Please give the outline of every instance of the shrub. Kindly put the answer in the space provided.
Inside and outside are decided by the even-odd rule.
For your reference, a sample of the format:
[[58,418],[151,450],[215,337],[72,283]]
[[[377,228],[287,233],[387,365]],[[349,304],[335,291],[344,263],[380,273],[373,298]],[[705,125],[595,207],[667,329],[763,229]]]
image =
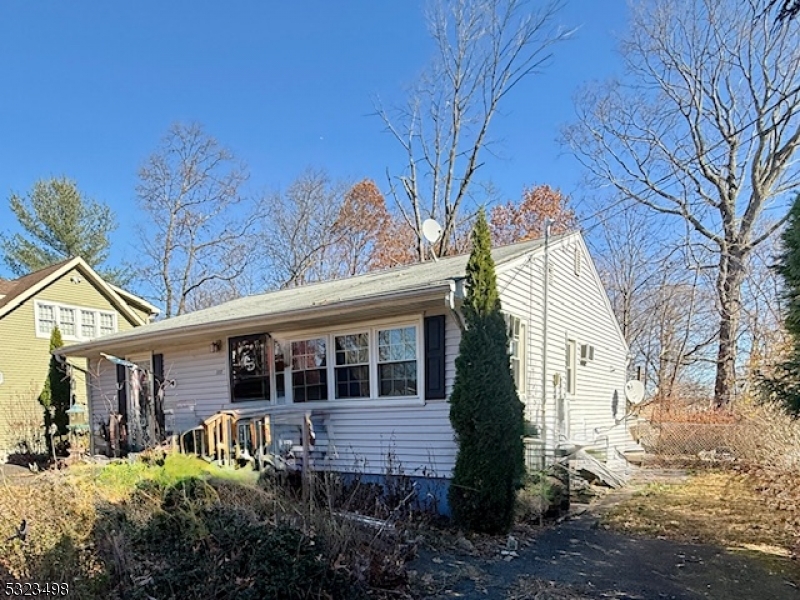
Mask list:
[[493,261],[490,252],[490,237],[484,214],[481,210],[472,235],[473,249],[467,267],[467,294],[463,309],[468,330],[463,333],[456,362],[456,376],[450,400],[450,417],[458,443],[458,452],[448,498],[456,524],[471,530],[489,533],[499,533],[508,530],[513,523],[515,492],[524,475],[523,436],[524,431],[523,406],[518,398],[510,367],[506,326],[501,312]]

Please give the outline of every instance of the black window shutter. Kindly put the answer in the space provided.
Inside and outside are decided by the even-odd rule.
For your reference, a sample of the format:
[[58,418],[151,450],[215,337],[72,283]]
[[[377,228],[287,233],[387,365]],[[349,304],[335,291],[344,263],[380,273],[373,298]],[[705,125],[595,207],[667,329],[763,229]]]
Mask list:
[[127,377],[127,369],[124,365],[116,364],[116,370],[117,386],[118,390],[117,394],[118,404],[118,413],[124,417],[127,417],[128,410],[127,403],[127,387],[126,383]]
[[157,426],[157,435],[158,439],[163,439],[165,431],[164,401],[164,359],[163,354],[153,354],[152,358],[153,370],[154,409]]
[[446,398],[445,383],[445,315],[438,315],[424,318],[425,352],[425,399],[442,399]]

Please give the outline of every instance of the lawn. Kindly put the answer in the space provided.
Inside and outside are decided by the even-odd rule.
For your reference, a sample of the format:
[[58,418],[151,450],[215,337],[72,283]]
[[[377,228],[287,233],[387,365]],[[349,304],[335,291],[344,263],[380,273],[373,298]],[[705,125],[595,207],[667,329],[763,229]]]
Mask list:
[[602,523],[605,527],[629,534],[714,545],[755,555],[771,563],[771,567],[790,576],[794,581],[800,581],[800,565],[793,557],[800,541],[793,511],[775,510],[760,489],[760,482],[755,476],[733,470],[711,471],[700,470],[692,474],[683,482],[655,482],[645,485],[626,500],[613,507],[604,515]]

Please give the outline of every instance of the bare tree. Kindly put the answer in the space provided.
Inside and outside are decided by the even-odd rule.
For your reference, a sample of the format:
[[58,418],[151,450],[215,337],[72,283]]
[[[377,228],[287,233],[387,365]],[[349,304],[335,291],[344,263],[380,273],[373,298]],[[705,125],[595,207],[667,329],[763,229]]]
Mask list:
[[[250,235],[257,219],[252,206],[240,195],[240,187],[247,178],[247,173],[230,151],[223,147],[199,125],[177,123],[170,128],[157,151],[149,157],[140,169],[137,190],[139,205],[145,216],[140,232],[143,251],[145,280],[151,285],[153,295],[163,304],[164,316],[169,317],[229,299],[232,289],[235,296],[239,294],[238,281],[249,265],[254,247]],[[227,291],[222,296],[212,293],[223,288]]]
[[566,33],[552,24],[561,2],[553,1],[535,9],[526,0],[434,0],[429,13],[430,33],[436,45],[436,55],[433,63],[420,79],[405,108],[390,112],[379,106],[378,111],[388,130],[401,146],[405,156],[405,171],[400,177],[390,178],[390,190],[400,209],[403,220],[415,233],[417,259],[423,261],[426,256],[421,230],[422,222],[428,217],[440,220],[444,230],[435,250],[439,256],[448,254],[456,236],[460,209],[470,194],[475,175],[482,164],[482,155],[490,141],[488,136],[490,125],[505,97],[524,79],[534,73],[549,60],[551,45],[567,37]]
[[566,140],[600,186],[610,184],[618,193],[649,208],[657,214],[677,218],[676,229],[682,233],[684,224],[692,230],[693,241],[712,253],[715,263],[718,318],[718,345],[714,395],[717,406],[733,400],[735,390],[737,345],[741,308],[741,290],[750,253],[784,223],[781,217],[755,235],[765,210],[774,207],[785,213],[784,195],[800,183],[794,155],[800,141],[800,51],[796,21],[777,28],[761,17],[766,0],[652,0],[632,5],[631,29],[622,46],[628,73],[626,79],[587,90],[579,102],[579,122],[565,131]]
[[268,286],[291,287],[334,277],[336,269],[330,267],[329,255],[343,235],[335,228],[344,200],[346,185],[338,183],[333,183],[325,171],[309,169],[303,173],[283,192],[276,192],[264,200],[265,207],[262,236],[270,280]]
[[779,23],[795,19],[800,13],[800,0],[768,0],[766,12],[776,9],[776,18]]
[[643,379],[658,400],[667,403],[672,399],[678,383],[688,383],[688,379],[698,374],[689,368],[706,363],[709,343],[713,337],[705,324],[709,321],[709,312],[713,310],[713,299],[709,298],[707,282],[698,268],[690,268],[684,247],[672,243],[639,206],[628,206],[617,214],[596,224],[600,229],[592,238],[598,267],[613,308],[632,353],[633,365],[643,368]]

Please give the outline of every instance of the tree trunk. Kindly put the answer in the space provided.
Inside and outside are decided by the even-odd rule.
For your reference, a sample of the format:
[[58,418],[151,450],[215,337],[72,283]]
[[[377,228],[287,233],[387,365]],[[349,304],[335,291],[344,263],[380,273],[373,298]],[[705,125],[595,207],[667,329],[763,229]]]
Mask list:
[[737,334],[740,317],[741,305],[741,289],[745,273],[742,251],[722,252],[720,263],[720,271],[717,280],[717,290],[720,306],[720,322],[717,367],[713,402],[715,407],[722,407],[731,403],[735,397],[736,372],[735,363],[737,352]]

